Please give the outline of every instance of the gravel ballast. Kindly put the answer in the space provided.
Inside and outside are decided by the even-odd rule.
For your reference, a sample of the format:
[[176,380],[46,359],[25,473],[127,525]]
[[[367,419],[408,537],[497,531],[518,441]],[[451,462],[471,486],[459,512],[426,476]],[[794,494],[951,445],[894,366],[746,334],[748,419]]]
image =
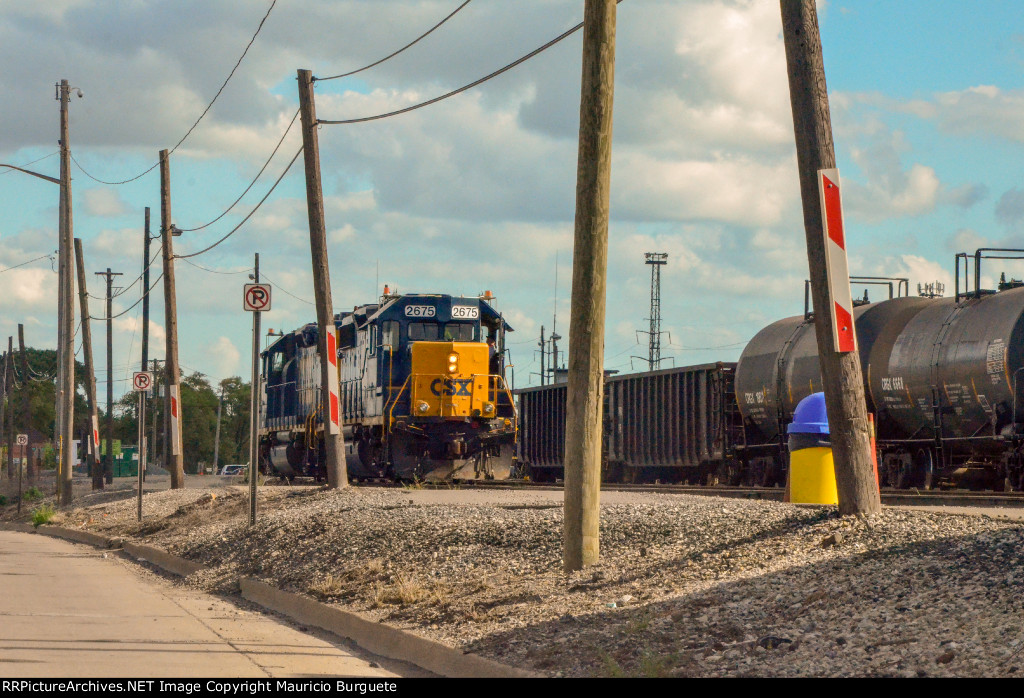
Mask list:
[[488,502],[460,503],[460,491],[427,493],[409,489],[355,488],[335,492],[309,487],[261,488],[258,525],[249,527],[247,496],[243,487],[159,491],[145,496],[146,521],[135,522],[135,499],[109,492],[80,498],[76,509],[59,513],[57,523],[143,542],[210,566],[184,582],[207,590],[234,593],[239,576],[249,576],[512,665],[558,676],[1010,676],[1024,673],[1023,524],[982,517],[892,509],[868,518],[839,517],[835,509],[685,495],[635,495],[602,506],[601,563],[569,576],[561,571],[562,508],[525,492],[495,493]]

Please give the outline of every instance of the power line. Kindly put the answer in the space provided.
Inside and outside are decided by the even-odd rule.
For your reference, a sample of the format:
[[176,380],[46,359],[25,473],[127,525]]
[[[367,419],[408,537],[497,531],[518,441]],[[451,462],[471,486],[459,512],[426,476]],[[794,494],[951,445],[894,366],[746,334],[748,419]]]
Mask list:
[[200,255],[214,248],[223,242],[231,236],[245,224],[249,219],[262,205],[282,180],[303,150],[301,146],[288,165],[265,195],[238,225],[214,243],[203,249],[187,255],[175,255],[175,259],[186,259]]
[[[367,117],[343,120],[317,120],[317,124],[334,125],[340,125],[367,122],[404,114],[436,103],[466,91],[506,72],[553,46],[576,32],[584,26],[581,22],[559,36],[511,63],[469,84],[435,98],[401,109],[390,112]],[[620,4],[622,0],[617,0]]]
[[[47,159],[59,153],[59,151],[55,151],[47,155],[32,161],[19,166],[21,169],[26,168],[32,165]],[[10,174],[13,170],[9,169],[5,169],[0,175],[5,175]]]
[[252,271],[252,267],[247,268],[235,271],[222,271],[208,268],[191,261],[186,258],[182,258],[182,261],[184,261],[190,265],[198,269],[211,273],[227,275],[233,275],[247,273]]
[[109,317],[91,317],[90,320],[104,321],[108,320],[112,320],[122,316],[137,306],[152,291],[163,276],[162,271],[161,273],[146,292],[140,296],[138,300],[126,309],[116,314]]
[[272,284],[275,290],[278,290],[301,302],[311,305],[315,305],[315,303],[300,297],[290,292],[272,280],[265,273],[261,271],[261,276],[265,278],[267,282]]
[[46,254],[27,261],[1,270],[0,269],[0,273],[2,273],[25,266],[34,262],[44,259],[52,259],[53,255],[56,254],[56,250],[54,253]]
[[194,228],[185,228],[179,229],[183,232],[192,232],[201,230],[215,223],[229,213],[250,190],[266,169],[278,151],[284,140],[290,131],[300,113],[301,110],[297,110],[288,127],[283,134],[271,154],[257,174],[245,189],[228,208],[211,221],[207,223]]
[[[231,79],[257,37],[275,5],[277,0],[272,0],[271,4],[252,37],[249,41],[238,60],[223,83],[207,106],[181,139],[168,151],[168,156],[173,153],[190,135],[200,122],[208,113]],[[71,158],[82,173],[92,180],[102,184],[111,185],[120,185],[134,181],[146,175],[159,165],[158,161],[141,173],[133,177],[119,181],[105,181],[97,178],[84,169],[71,153]]]
[[396,51],[380,59],[361,68],[341,74],[322,78],[313,77],[313,81],[324,81],[342,78],[350,76],[376,66],[398,55],[414,45],[440,27],[467,5],[469,4],[470,0],[466,0],[443,19],[417,38]]

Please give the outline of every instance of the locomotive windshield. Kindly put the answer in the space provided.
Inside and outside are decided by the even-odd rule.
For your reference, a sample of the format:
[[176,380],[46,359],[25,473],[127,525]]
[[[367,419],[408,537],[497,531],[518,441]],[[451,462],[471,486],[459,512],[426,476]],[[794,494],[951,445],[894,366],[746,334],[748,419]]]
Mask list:
[[409,323],[408,328],[408,338],[412,341],[436,341],[441,340],[445,341],[470,342],[478,340],[477,323],[453,322],[445,324],[439,323]]

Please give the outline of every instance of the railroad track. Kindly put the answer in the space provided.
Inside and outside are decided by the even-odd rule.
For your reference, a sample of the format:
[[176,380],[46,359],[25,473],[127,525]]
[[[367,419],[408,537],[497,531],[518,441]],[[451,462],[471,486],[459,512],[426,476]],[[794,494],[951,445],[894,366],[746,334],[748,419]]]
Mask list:
[[[1005,493],[958,490],[937,490],[925,491],[915,490],[899,491],[886,489],[881,492],[882,504],[892,506],[943,506],[1024,508],[1024,493],[1018,492]],[[783,488],[766,488],[714,487],[668,484],[654,484],[634,485],[602,483],[602,491],[629,491],[665,494],[687,494],[757,500],[782,501],[784,493]],[[537,483],[520,480],[500,481],[467,481],[456,484],[424,484],[423,486],[435,489],[458,488],[473,489],[562,489],[562,483]]]

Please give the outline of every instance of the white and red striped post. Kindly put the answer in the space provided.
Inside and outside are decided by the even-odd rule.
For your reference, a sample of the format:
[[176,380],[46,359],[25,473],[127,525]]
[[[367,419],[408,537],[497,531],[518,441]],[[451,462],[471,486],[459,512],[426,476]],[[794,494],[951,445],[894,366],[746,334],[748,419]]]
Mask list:
[[94,412],[91,418],[92,426],[92,434],[93,444],[92,453],[95,463],[100,463],[100,437],[98,425],[98,415]]
[[329,392],[328,434],[337,434],[341,432],[340,419],[340,378],[338,362],[337,339],[334,331],[329,331],[326,336],[328,369],[327,373],[329,382],[328,388]]
[[832,301],[831,309],[833,333],[833,345],[836,352],[852,352],[857,350],[856,334],[854,329],[853,304],[844,231],[838,169],[832,168],[818,170],[818,183],[822,212],[822,217],[826,251],[826,267],[830,297]]
[[181,441],[181,414],[179,392],[179,385],[169,385],[170,403],[171,448],[171,455],[176,456],[182,454]]

